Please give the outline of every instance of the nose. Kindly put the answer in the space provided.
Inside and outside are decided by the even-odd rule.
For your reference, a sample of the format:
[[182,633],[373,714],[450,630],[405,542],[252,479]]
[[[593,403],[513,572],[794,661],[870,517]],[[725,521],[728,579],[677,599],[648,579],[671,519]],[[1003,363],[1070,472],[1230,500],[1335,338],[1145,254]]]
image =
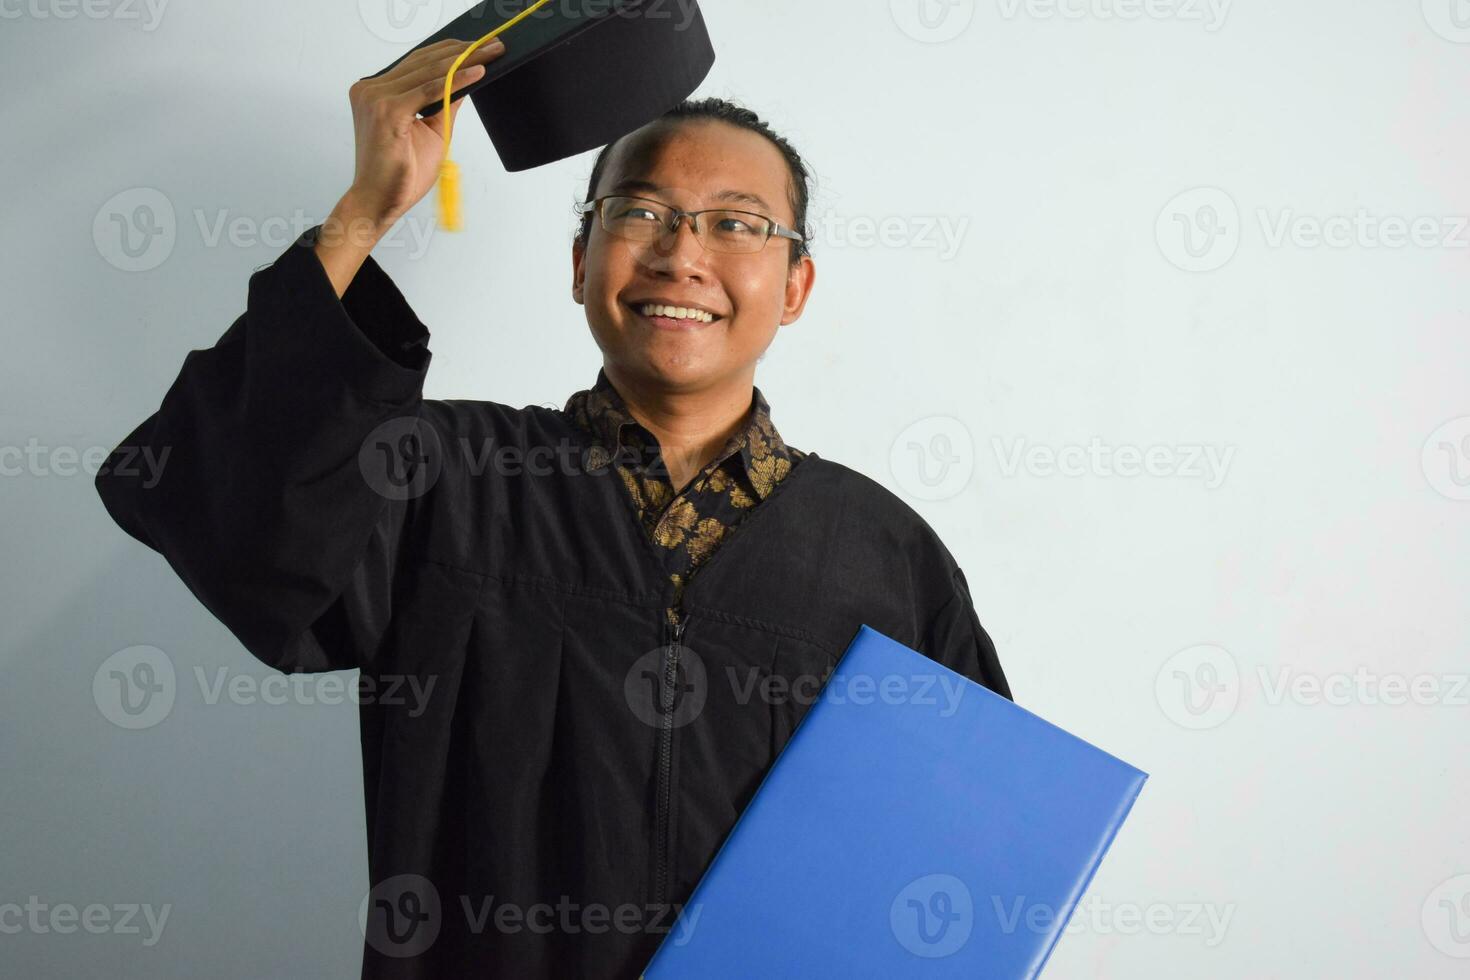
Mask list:
[[694,220],[688,214],[679,214],[674,217],[671,229],[666,229],[654,244],[655,260],[650,264],[654,269],[677,273],[695,272],[706,261],[706,252],[694,230]]
[[[702,250],[695,229],[695,220],[692,216],[685,213],[679,213],[674,216],[670,227],[666,228],[659,237],[658,244],[662,250],[669,250],[671,246],[671,237],[677,243],[686,237]],[[680,234],[685,228],[689,232],[688,237]]]

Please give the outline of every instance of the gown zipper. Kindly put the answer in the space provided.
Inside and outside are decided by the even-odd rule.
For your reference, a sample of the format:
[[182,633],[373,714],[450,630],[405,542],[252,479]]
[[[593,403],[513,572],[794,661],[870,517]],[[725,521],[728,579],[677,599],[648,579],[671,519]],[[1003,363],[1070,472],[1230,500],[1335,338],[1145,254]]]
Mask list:
[[[683,581],[683,587],[675,593],[674,605],[661,612],[666,642],[661,693],[656,784],[654,904],[661,907],[667,902],[672,856],[672,753],[674,706],[682,637],[687,623],[683,606],[688,587],[695,576],[725,555],[729,547],[723,547],[703,563],[692,570]],[[670,625],[668,611],[674,612],[674,622]],[[809,453],[808,458],[817,458],[817,453]],[[800,469],[799,465],[793,469],[793,474]]]
[[655,832],[656,863],[654,904],[661,907],[667,900],[671,854],[671,794],[673,725],[679,663],[680,645],[686,621],[680,604],[671,608],[675,614],[675,622],[669,627],[666,616],[666,634],[670,640],[666,646],[662,685],[660,691],[660,719]]

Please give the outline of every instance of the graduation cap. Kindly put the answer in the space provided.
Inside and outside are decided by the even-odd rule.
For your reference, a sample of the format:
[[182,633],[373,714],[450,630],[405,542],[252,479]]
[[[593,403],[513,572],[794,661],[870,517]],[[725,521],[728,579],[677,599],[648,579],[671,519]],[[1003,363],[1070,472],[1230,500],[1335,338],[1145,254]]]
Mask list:
[[[645,125],[679,104],[700,85],[714,62],[714,50],[696,0],[670,4],[665,0],[485,0],[450,22],[371,78],[384,74],[417,49],[451,38],[471,43],[447,72],[444,97],[418,110],[425,117],[448,109],[452,101],[468,94],[507,171],[516,172],[551,163],[606,144]],[[453,230],[459,229],[458,170],[448,155],[452,117],[446,116],[444,130],[445,155],[438,178],[441,226]],[[454,74],[472,52],[499,35],[506,45],[505,54],[488,63],[481,78],[455,89]]]

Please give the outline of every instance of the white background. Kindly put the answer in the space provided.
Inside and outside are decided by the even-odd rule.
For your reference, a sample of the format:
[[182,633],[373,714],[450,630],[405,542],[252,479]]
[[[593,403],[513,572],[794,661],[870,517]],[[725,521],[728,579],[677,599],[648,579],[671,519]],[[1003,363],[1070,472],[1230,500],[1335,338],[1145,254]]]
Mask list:
[[[1470,187],[1470,5],[1463,0],[1387,3],[947,0],[704,0],[719,62],[699,94],[729,96],[761,113],[807,157],[816,175],[817,287],[801,321],[782,330],[756,375],[786,440],[879,479],[931,521],[961,563],[1019,702],[1152,776],[1046,971],[1052,978],[1461,977],[1470,969],[1470,699],[1465,628],[1470,569]],[[0,934],[0,972],[10,976],[355,977],[362,941],[354,914],[367,886],[355,707],[207,703],[194,674],[269,677],[153,553],[113,526],[73,457],[111,448],[156,407],[190,349],[210,346],[244,307],[247,276],[328,212],[352,176],[347,87],[459,12],[463,2],[244,3],[0,0],[0,165],[4,165],[3,598],[0,902],[172,906],[160,943],[122,934]],[[468,111],[453,154],[465,172],[466,231],[433,235],[429,199],[377,255],[434,334],[427,396],[559,405],[594,379],[600,358],[570,291],[570,233],[594,155],[507,175]],[[125,731],[93,702],[93,678],[110,655],[141,643],[164,650],[179,674],[173,709],[152,727]],[[165,233],[124,250],[117,226],[148,204]],[[1153,472],[1119,473],[1117,463],[1152,450]],[[248,239],[210,238],[235,218]]]

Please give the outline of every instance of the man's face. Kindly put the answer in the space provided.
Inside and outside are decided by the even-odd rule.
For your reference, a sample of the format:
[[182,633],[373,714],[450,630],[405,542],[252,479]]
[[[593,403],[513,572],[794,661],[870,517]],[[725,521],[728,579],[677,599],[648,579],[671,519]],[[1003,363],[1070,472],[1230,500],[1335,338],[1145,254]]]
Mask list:
[[[752,377],[755,362],[773,340],[778,327],[799,318],[815,277],[810,256],[790,266],[791,241],[773,236],[758,253],[725,253],[703,250],[685,218],[677,234],[644,244],[608,234],[594,217],[586,249],[575,243],[573,298],[585,307],[589,324],[611,373],[665,389],[696,390],[717,382]],[[765,214],[788,228],[795,224],[787,192],[789,170],[779,150],[761,135],[719,121],[703,120],[674,124],[656,122],[624,138],[610,152],[596,195],[617,194],[653,199],[681,209],[732,208]],[[718,315],[712,323],[673,326],[638,312],[645,302],[659,300],[674,306],[697,307]]]

